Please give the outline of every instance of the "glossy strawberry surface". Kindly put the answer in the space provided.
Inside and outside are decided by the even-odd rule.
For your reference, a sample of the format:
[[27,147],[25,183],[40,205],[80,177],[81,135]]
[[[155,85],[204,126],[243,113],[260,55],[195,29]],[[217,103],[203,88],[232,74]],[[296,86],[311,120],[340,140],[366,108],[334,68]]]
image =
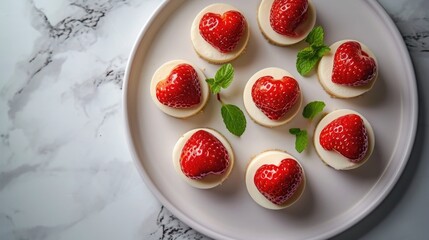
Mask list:
[[266,164],[261,166],[256,172],[254,178],[254,182],[258,190],[270,201],[275,204],[280,205],[284,204],[288,200],[292,197],[299,187],[303,180],[303,172],[299,164],[295,160],[290,158],[287,158],[282,160],[278,166],[273,164]]
[[377,68],[375,60],[366,53],[362,49],[361,45],[357,42],[353,41],[349,41],[340,45],[336,51],[334,57],[333,69],[332,74],[332,81],[335,83],[348,86],[363,86],[369,84],[374,78],[377,72]]
[[255,104],[269,119],[274,120],[279,120],[296,104],[299,99],[300,93],[300,89],[297,81],[293,78],[285,76],[278,80],[275,79],[271,76],[263,76],[256,81],[252,88],[252,93],[251,91],[252,98]]
[[225,14],[207,13],[205,14],[200,21],[199,26],[199,30],[202,37],[211,45],[218,50],[223,53],[228,53],[234,51],[238,44],[245,31],[247,25],[244,16],[240,12],[231,10],[224,13]]
[[192,179],[200,179],[210,174],[221,174],[225,172],[230,163],[230,158],[227,150],[220,140],[218,139],[212,134],[204,130],[198,130],[186,142],[182,150],[180,158],[180,165],[183,172],[186,176]]
[[326,126],[322,130],[320,134],[319,139],[321,145],[324,149],[329,151],[334,150],[350,160],[352,162],[358,163],[364,159],[368,150],[369,141],[368,136],[367,130],[364,124],[363,120],[359,115],[355,114],[347,114],[336,119],[331,122]]
[[187,64],[178,64],[171,72],[167,78],[157,83],[156,90],[156,96],[159,101],[164,105],[174,108],[189,108],[198,104],[201,102],[201,88],[200,83],[197,72],[195,70],[191,65]]
[[270,24],[274,31],[282,35],[291,37],[295,37],[298,35],[295,31],[300,24],[305,21],[307,17],[308,7],[308,0],[275,0],[272,5],[270,13]]

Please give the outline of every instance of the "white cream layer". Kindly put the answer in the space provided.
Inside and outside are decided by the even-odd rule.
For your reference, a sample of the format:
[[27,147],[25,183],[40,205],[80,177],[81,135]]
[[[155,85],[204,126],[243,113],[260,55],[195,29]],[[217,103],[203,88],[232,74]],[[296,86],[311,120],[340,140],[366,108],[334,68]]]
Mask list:
[[215,63],[225,63],[233,60],[239,56],[243,51],[246,48],[250,33],[249,27],[246,19],[246,28],[235,50],[231,52],[227,53],[223,53],[215,48],[202,37],[199,31],[199,24],[201,19],[205,14],[210,12],[213,13],[222,14],[228,11],[233,10],[240,12],[238,9],[230,5],[221,3],[217,3],[208,6],[201,11],[195,18],[192,24],[191,31],[191,39],[195,50],[198,54],[200,56],[206,60]]
[[[179,176],[189,184],[194,187],[202,189],[207,189],[215,187],[221,184],[226,180],[230,173],[233,167],[234,163],[234,156],[233,151],[231,146],[224,136],[218,132],[212,129],[206,128],[198,128],[189,131],[186,133],[179,139],[174,147],[172,155],[173,163],[175,169]],[[223,145],[226,149],[229,155],[230,160],[229,165],[227,169],[223,174],[219,175],[214,174],[208,175],[202,179],[198,180],[195,180],[187,177],[182,171],[180,163],[180,157],[184,146],[188,140],[193,134],[199,130],[203,130],[208,132],[215,136]]]
[[[177,118],[184,118],[189,117],[196,114],[201,111],[206,104],[209,97],[209,88],[205,80],[206,78],[204,74],[198,67],[191,63],[187,61],[183,60],[173,60],[164,64],[156,70],[152,78],[150,87],[150,91],[151,97],[157,107],[167,114]],[[178,65],[185,63],[191,65],[195,70],[197,72],[201,88],[201,102],[197,105],[190,108],[181,108],[183,109],[174,108],[164,105],[157,99],[156,94],[156,87],[158,82],[166,79],[174,68]]]
[[[298,200],[301,196],[305,189],[306,179],[303,167],[296,158],[285,152],[276,150],[270,150],[261,153],[252,159],[248,165],[246,172],[246,186],[249,193],[253,200],[264,208],[276,210],[282,209],[290,206]],[[298,187],[297,191],[287,202],[282,205],[278,205],[273,203],[266,198],[257,188],[254,182],[254,177],[256,172],[259,168],[265,164],[273,164],[278,166],[283,159],[290,158],[296,160],[301,167],[303,179],[300,186]]]
[[[331,50],[327,55],[323,56],[318,65],[318,77],[321,84],[325,90],[331,95],[338,98],[351,98],[359,96],[365,93],[371,89],[376,81],[378,74],[378,63],[376,58],[372,51],[368,47],[362,43],[358,41],[354,40],[342,40],[337,42],[336,42],[330,46]],[[367,53],[371,57],[375,60],[377,67],[377,71],[374,78],[371,83],[365,86],[346,86],[342,85],[332,82],[332,73],[335,53],[340,45],[349,41],[353,41],[358,42],[361,46],[363,51]]]
[[246,110],[252,119],[257,123],[267,127],[274,127],[279,126],[285,124],[291,120],[298,112],[301,106],[302,102],[302,91],[300,91],[300,95],[298,100],[296,104],[288,111],[284,117],[280,119],[275,121],[268,118],[256,105],[253,100],[252,95],[252,88],[256,81],[260,78],[264,76],[272,76],[275,80],[279,80],[286,76],[294,78],[295,80],[297,79],[287,71],[279,68],[272,67],[263,69],[254,74],[248,81],[245,87],[243,95],[243,99]]
[[316,11],[315,7],[311,1],[309,0],[308,15],[306,19],[295,31],[300,35],[297,37],[289,37],[278,33],[274,31],[270,24],[270,14],[272,5],[275,0],[262,0],[259,6],[258,13],[258,20],[259,26],[263,34],[267,38],[275,44],[283,46],[295,44],[295,43],[299,42],[305,38],[313,28],[315,24],[316,20]]
[[[328,114],[324,117],[320,121],[317,126],[314,133],[314,145],[317,152],[322,161],[333,168],[337,170],[348,170],[353,169],[359,167],[365,163],[370,157],[373,151],[375,144],[375,138],[373,130],[370,124],[367,119],[357,112],[352,110],[346,109],[339,109],[341,110],[336,110]],[[350,160],[334,150],[330,151],[325,150],[321,145],[319,139],[321,131],[330,123],[334,120],[338,118],[348,114],[358,114],[363,120],[365,128],[366,126],[369,141],[367,153],[363,160],[359,163],[354,163],[350,161]]]

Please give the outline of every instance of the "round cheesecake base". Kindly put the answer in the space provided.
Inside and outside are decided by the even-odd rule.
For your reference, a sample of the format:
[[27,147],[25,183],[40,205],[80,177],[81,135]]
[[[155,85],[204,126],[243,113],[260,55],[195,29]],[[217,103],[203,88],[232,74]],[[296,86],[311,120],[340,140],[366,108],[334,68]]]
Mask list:
[[[198,67],[191,63],[187,61],[183,60],[174,60],[167,62],[157,69],[154,74],[151,81],[150,90],[151,97],[156,106],[165,113],[173,117],[180,118],[187,118],[192,116],[202,111],[208,101],[209,97],[209,88],[205,80],[206,78],[204,74]],[[167,79],[173,69],[180,64],[189,64],[194,68],[197,73],[201,89],[201,100],[199,104],[188,108],[174,108],[167,106],[163,104],[157,99],[156,94],[156,89],[158,82],[162,81]]]
[[334,60],[335,53],[340,45],[344,43],[349,41],[353,41],[358,42],[361,46],[363,51],[367,53],[371,57],[375,60],[377,67],[378,65],[377,60],[375,56],[367,46],[360,42],[355,40],[342,40],[337,42],[336,42],[330,46],[331,51],[327,54],[323,56],[318,65],[317,72],[318,78],[320,83],[326,92],[333,97],[338,98],[354,98],[359,96],[371,90],[376,81],[378,77],[378,68],[373,80],[367,85],[363,86],[347,86],[339,84],[332,82],[332,75]]
[[[357,112],[352,110],[346,109],[339,109],[341,110],[336,110],[328,114],[322,118],[316,127],[314,133],[314,145],[317,153],[322,161],[327,165],[337,170],[349,170],[357,168],[361,166],[366,163],[372,154],[375,144],[375,136],[372,128],[370,124],[367,119]],[[319,138],[322,131],[327,125],[336,119],[347,114],[357,114],[363,119],[364,125],[367,130],[369,142],[367,152],[364,158],[358,163],[354,163],[350,161],[350,160],[334,150],[330,151],[326,150],[321,146]]]
[[200,21],[205,14],[210,12],[213,13],[222,14],[228,11],[232,10],[240,12],[238,9],[230,5],[221,3],[217,3],[208,6],[201,11],[195,18],[192,24],[191,29],[191,39],[194,49],[198,56],[210,63],[217,64],[221,64],[233,61],[241,55],[245,50],[250,36],[250,32],[248,24],[246,19],[246,27],[244,33],[235,49],[232,52],[224,53],[221,52],[215,48],[202,37],[199,31],[199,25]]
[[[232,170],[234,163],[234,155],[233,150],[230,144],[226,138],[221,134],[215,130],[208,128],[198,128],[189,131],[182,136],[177,142],[173,149],[172,159],[174,168],[180,177],[186,182],[193,187],[201,189],[210,189],[222,184],[228,177]],[[209,132],[214,136],[221,142],[228,152],[230,161],[228,167],[224,173],[220,174],[210,174],[206,176],[201,179],[192,179],[186,176],[181,169],[180,160],[181,155],[183,147],[192,135],[199,130],[203,130]]]
[[[247,189],[249,194],[256,203],[265,208],[273,210],[278,210],[283,209],[289,207],[297,201],[299,200],[305,190],[306,180],[304,169],[297,159],[292,156],[284,151],[276,150],[269,150],[259,154],[252,159],[249,163],[247,167],[245,179]],[[266,164],[273,164],[278,166],[283,159],[290,158],[295,160],[300,166],[302,170],[302,181],[300,185],[296,191],[284,204],[280,205],[275,204],[268,200],[263,194],[259,192],[254,182],[254,177],[257,170],[262,166]]]
[[266,76],[272,76],[273,78],[278,80],[286,76],[296,79],[294,76],[287,71],[279,68],[266,68],[259,71],[252,76],[248,81],[245,87],[243,95],[243,99],[245,108],[247,112],[253,121],[263,126],[268,127],[275,127],[283,125],[291,121],[296,115],[299,111],[301,107],[302,103],[302,93],[300,90],[300,95],[298,100],[292,108],[287,112],[285,116],[278,120],[272,120],[267,117],[256,105],[253,100],[252,95],[252,88],[256,81],[260,78]]

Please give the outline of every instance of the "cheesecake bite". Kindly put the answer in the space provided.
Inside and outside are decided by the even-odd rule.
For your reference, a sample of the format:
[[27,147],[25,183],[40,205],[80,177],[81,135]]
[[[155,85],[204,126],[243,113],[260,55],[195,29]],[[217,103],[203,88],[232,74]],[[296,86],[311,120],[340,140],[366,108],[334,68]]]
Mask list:
[[173,164],[176,171],[187,183],[196,188],[205,189],[216,187],[226,180],[232,170],[234,163],[234,156],[233,151],[228,141],[219,133],[213,129],[205,128],[198,128],[185,133],[177,142],[173,150]]
[[265,68],[254,74],[248,81],[245,87],[243,95],[243,99],[246,110],[252,119],[259,124],[268,127],[274,127],[282,125],[288,122],[296,115],[300,108],[302,101],[302,96],[298,82],[295,79],[290,73],[285,70],[278,68]]
[[291,45],[303,40],[307,36],[314,26],[316,21],[316,11],[313,3],[309,0],[262,0],[259,6],[257,15],[259,27],[262,33],[268,41],[274,44],[282,46]]
[[290,206],[298,200],[304,191],[306,180],[304,171],[298,160],[286,152],[275,150],[271,150],[260,153],[252,159],[248,165],[246,172],[246,186],[249,193],[253,200],[264,208],[276,210],[285,208]]
[[373,130],[369,122],[360,114],[354,111],[347,109],[341,109],[332,112],[323,117],[316,127],[314,134],[314,145],[317,152],[322,161],[326,164],[337,170],[350,170],[361,166],[369,159],[373,151],[375,144],[375,139]]
[[217,3],[208,6],[201,11],[195,18],[191,27],[191,38],[193,46],[199,56],[209,62],[216,64],[220,64],[232,61],[242,54],[246,47],[250,34],[248,25],[245,17],[238,9],[230,5],[222,3]]
[[327,93],[334,97],[341,98],[351,98],[359,96],[369,91],[373,86],[378,76],[378,66],[376,58],[372,51],[362,43],[355,40],[342,40],[335,43],[330,46],[331,51],[320,60],[317,71],[319,80],[321,84]]
[[205,81],[205,76],[201,70],[193,64],[184,60],[173,60],[164,64],[155,71],[151,81],[150,91],[151,97],[157,107],[167,114],[177,118],[184,118],[189,117],[201,111],[206,104],[209,97],[209,89],[207,84]]

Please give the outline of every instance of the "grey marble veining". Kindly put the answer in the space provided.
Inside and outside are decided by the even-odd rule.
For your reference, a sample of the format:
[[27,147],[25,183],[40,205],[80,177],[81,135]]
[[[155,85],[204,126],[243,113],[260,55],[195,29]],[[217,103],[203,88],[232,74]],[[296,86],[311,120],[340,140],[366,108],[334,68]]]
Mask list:
[[165,207],[161,207],[156,219],[157,229],[154,231],[149,233],[148,237],[154,239],[191,239],[195,240],[210,239],[194,230],[183,223],[168,211]]
[[[10,59],[2,58],[2,79],[0,83],[0,136],[0,239],[76,239],[82,233],[93,228],[93,238],[139,238],[144,214],[159,208],[159,204],[143,185],[137,183],[141,182],[124,143],[123,131],[116,126],[121,125],[121,95],[122,81],[129,52],[142,24],[149,16],[140,14],[146,8],[154,9],[160,1],[57,1],[53,4],[45,1],[21,1],[17,2],[1,2],[1,9],[12,9],[11,13],[3,14],[2,29],[19,39],[16,44],[4,35],[2,50]],[[121,219],[114,218],[128,205],[135,208],[132,212],[141,214],[126,218],[135,220],[121,231]],[[119,24],[115,20],[128,13],[136,22],[129,24],[125,19]],[[111,30],[118,30],[118,35],[110,38]],[[5,24],[16,18],[16,26]],[[117,227],[106,230],[115,220]],[[16,27],[22,27],[23,31],[15,31]],[[122,24],[130,26],[122,28]]]
[[[122,126],[121,106],[122,82],[129,53],[143,23],[147,21],[154,9],[161,4],[161,0],[62,0],[56,1],[26,0],[22,1],[1,1],[0,6],[0,53],[0,152],[0,239],[208,239],[181,222],[159,203],[142,182],[136,170],[126,146]],[[429,72],[423,69],[429,61],[429,1],[380,0],[400,30],[416,66],[418,76],[423,80],[429,76]],[[366,237],[372,239],[379,237],[381,230],[375,230]],[[397,224],[397,220],[386,220],[387,224]]]
[[424,0],[408,1],[401,0],[396,1],[380,0],[380,4],[386,9],[400,31],[406,44],[408,48],[411,53],[425,53],[429,52],[429,15],[428,11],[429,7],[429,1]]

